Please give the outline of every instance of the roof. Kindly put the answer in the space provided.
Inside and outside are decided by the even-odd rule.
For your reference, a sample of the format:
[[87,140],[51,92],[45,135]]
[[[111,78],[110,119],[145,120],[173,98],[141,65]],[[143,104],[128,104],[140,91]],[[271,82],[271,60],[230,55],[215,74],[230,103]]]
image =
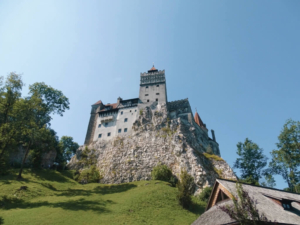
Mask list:
[[100,100],[98,101],[94,104],[93,105],[103,104],[102,103],[102,101]]
[[[263,213],[269,219],[267,220],[276,221],[277,223],[292,224],[300,224],[300,195],[295,193],[288,192],[271,188],[262,187],[251,185],[246,184],[242,184],[244,190],[248,192],[249,196],[253,199],[257,201],[257,208],[260,214]],[[208,207],[207,211],[198,218],[192,225],[208,224],[206,225],[215,224],[224,224],[234,222],[227,214],[218,208],[218,206],[223,205],[228,205],[233,204],[233,200],[230,199],[223,201],[216,204],[211,207]],[[222,179],[217,179],[209,201],[208,205],[210,205],[213,199],[212,195],[217,187],[216,183],[217,184],[227,191],[237,197],[236,188],[236,182]],[[292,205],[294,209],[293,211],[286,210],[279,204],[271,198],[280,199],[285,199],[293,201]]]
[[112,104],[108,104],[104,105],[104,109],[100,110],[100,112],[107,111],[106,107],[111,107],[111,109],[109,110],[116,109],[118,105],[118,103],[114,103]]
[[147,71],[150,72],[157,72],[158,71],[154,66],[153,64],[153,67],[149,70]]
[[195,122],[201,127],[206,127],[204,123],[202,121],[198,113],[196,111],[194,118]]

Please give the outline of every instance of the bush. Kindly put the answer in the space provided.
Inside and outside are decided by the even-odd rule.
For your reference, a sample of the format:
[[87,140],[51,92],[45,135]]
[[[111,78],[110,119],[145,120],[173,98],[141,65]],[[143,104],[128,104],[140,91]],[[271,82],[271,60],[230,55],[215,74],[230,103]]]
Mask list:
[[170,182],[170,181],[172,177],[172,172],[166,165],[162,165],[160,164],[153,168],[153,169],[151,173],[152,180],[160,180]]
[[181,171],[180,180],[177,185],[178,189],[177,199],[180,205],[185,208],[188,209],[192,204],[191,196],[194,192],[195,189],[194,178],[185,171]]
[[212,190],[212,187],[205,187],[202,191],[199,196],[199,200],[203,201],[207,203],[211,194]]
[[91,166],[89,169],[85,169],[80,172],[78,171],[75,172],[74,177],[75,180],[82,184],[93,183],[99,183],[99,181],[103,178],[100,175],[99,171],[97,170],[96,166]]

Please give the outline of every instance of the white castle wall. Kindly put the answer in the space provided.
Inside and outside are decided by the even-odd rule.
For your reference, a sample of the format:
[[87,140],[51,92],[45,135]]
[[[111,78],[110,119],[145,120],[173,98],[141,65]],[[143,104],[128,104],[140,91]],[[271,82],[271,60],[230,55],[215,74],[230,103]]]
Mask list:
[[[97,120],[97,125],[96,125],[94,134],[93,141],[102,140],[109,140],[117,136],[122,136],[130,134],[132,130],[132,126],[137,117],[137,113],[138,113],[137,107],[127,107],[129,108],[124,108],[117,110],[119,111],[105,113],[100,115]],[[124,132],[126,128],[127,128],[127,132]],[[125,122],[126,117],[127,118],[127,122]],[[121,129],[121,132],[119,133],[119,129]],[[99,137],[99,134],[101,134],[101,137]],[[107,135],[110,133],[110,136]]]

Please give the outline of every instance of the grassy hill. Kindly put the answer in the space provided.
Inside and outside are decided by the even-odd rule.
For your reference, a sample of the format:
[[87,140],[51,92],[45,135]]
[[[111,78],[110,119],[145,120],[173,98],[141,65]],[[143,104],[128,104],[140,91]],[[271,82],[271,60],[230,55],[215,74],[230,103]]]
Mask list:
[[[11,175],[0,176],[0,217],[2,217],[5,225],[12,224],[41,224],[45,225],[50,224],[156,224],[190,224],[204,211],[205,203],[197,201],[194,197],[194,207],[190,210],[186,210],[179,206],[176,200],[176,195],[177,189],[168,185],[168,183],[160,181],[143,181],[114,185],[92,184],[82,185],[72,180],[72,171],[67,171],[61,172],[46,170],[39,170],[35,171],[29,169],[24,171],[23,180],[18,182],[16,179],[17,171],[12,171]],[[27,190],[20,190],[20,186],[28,186]]]

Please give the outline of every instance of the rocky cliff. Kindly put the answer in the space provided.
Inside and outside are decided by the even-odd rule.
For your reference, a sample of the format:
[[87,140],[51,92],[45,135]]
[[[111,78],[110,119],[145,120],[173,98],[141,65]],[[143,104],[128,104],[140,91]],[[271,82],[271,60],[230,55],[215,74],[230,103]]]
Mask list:
[[[103,177],[100,183],[121,183],[134,181],[151,179],[151,171],[153,167],[160,163],[169,166],[174,174],[179,178],[180,171],[184,169],[195,178],[196,187],[196,192],[201,191],[203,187],[213,185],[216,178],[221,177],[227,179],[236,179],[232,170],[226,162],[221,158],[215,155],[206,154],[205,142],[202,131],[197,124],[184,118],[178,117],[173,119],[168,115],[167,106],[155,103],[150,106],[141,109],[137,119],[133,126],[133,132],[127,136],[117,137],[110,141],[99,141],[91,143],[87,148],[95,149],[97,160],[97,165]],[[70,162],[68,166],[73,169],[80,169],[78,161],[85,146],[81,146]]]

